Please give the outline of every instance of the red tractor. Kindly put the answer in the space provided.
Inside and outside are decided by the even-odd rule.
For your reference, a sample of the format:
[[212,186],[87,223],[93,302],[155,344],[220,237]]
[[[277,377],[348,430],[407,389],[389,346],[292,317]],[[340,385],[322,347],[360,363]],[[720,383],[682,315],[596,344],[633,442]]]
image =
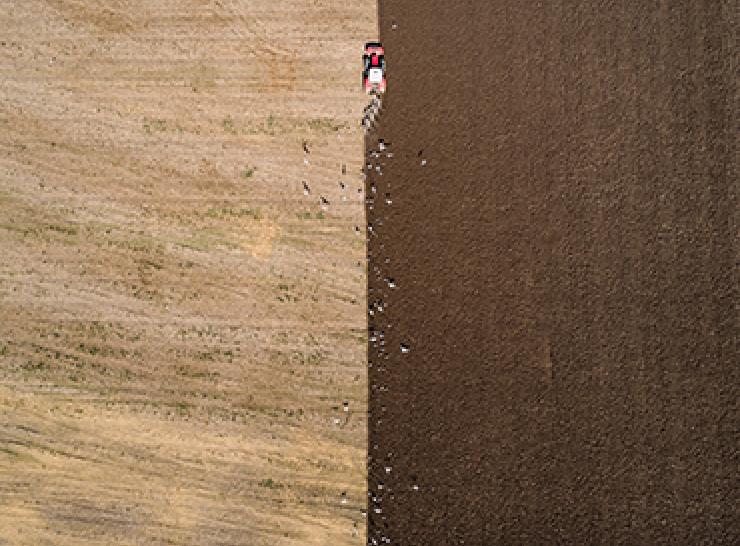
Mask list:
[[362,78],[363,80],[363,87],[366,92],[370,93],[374,90],[380,93],[384,93],[386,88],[384,49],[380,42],[369,42],[365,44],[363,59],[364,65]]

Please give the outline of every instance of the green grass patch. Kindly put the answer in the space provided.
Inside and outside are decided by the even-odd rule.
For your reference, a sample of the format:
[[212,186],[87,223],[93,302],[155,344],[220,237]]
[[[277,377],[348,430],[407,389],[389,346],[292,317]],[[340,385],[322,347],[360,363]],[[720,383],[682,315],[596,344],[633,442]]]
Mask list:
[[329,118],[316,118],[307,121],[306,123],[310,131],[324,133],[337,132],[348,127],[347,123],[337,123]]
[[233,119],[230,117],[224,119],[222,123],[224,130],[225,131],[232,134],[236,134],[236,131]]
[[315,219],[322,220],[326,218],[324,212],[320,211],[314,214],[309,211],[304,211],[296,213],[296,218],[303,220],[308,220]]
[[279,483],[275,481],[271,478],[267,478],[259,481],[258,484],[261,487],[272,489],[280,489],[284,488],[284,485]]
[[54,224],[50,224],[45,226],[46,230],[68,236],[74,236],[78,234],[79,230],[77,226],[70,225]]
[[155,132],[165,132],[168,128],[167,121],[163,119],[154,119],[144,118],[142,127],[143,125],[144,132],[151,135]]
[[209,218],[236,217],[235,218],[251,217],[256,220],[260,220],[263,218],[261,209],[257,208],[243,208],[221,207],[212,207],[206,211],[205,216]]

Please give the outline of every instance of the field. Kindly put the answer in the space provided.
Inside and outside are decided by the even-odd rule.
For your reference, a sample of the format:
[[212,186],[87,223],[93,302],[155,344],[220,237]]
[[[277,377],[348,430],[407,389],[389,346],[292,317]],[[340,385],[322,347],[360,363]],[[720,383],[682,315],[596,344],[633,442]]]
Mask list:
[[667,2],[378,0],[380,39],[389,58],[389,87],[378,124],[368,135],[368,149],[390,150],[370,156],[367,185],[378,198],[368,212],[368,251],[370,330],[379,332],[369,349],[368,498],[368,540],[405,546],[580,545],[739,545],[737,477],[740,367],[737,353],[738,245],[737,2],[681,0]]
[[364,543],[366,415],[366,363],[364,199],[361,176],[363,135],[358,123],[366,98],[358,86],[361,42],[376,35],[376,5],[359,0],[28,0],[10,1],[0,13],[0,394],[0,545],[347,545]]

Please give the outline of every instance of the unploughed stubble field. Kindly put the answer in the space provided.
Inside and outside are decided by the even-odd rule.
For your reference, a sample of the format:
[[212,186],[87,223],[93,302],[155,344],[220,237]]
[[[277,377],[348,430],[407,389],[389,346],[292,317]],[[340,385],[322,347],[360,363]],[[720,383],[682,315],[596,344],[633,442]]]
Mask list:
[[363,134],[358,122],[367,99],[358,85],[362,42],[376,35],[376,3],[360,0],[2,0],[0,7],[0,545],[307,545],[330,546],[364,544],[366,416],[365,250],[362,183]]

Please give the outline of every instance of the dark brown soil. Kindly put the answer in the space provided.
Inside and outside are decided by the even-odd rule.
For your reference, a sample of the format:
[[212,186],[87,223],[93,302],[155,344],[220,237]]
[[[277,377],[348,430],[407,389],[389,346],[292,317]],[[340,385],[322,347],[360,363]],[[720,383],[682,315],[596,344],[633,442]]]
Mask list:
[[394,157],[381,157],[382,173],[368,176],[368,197],[376,189],[370,222],[369,301],[386,304],[369,317],[371,330],[383,331],[387,360],[377,342],[370,344],[369,490],[368,541],[408,546],[578,544],[737,544],[740,540],[737,515],[737,294],[736,79],[736,17],[732,1],[681,0],[666,2],[380,0],[380,36],[386,48],[389,84],[378,126],[366,138],[369,151],[383,138]]

